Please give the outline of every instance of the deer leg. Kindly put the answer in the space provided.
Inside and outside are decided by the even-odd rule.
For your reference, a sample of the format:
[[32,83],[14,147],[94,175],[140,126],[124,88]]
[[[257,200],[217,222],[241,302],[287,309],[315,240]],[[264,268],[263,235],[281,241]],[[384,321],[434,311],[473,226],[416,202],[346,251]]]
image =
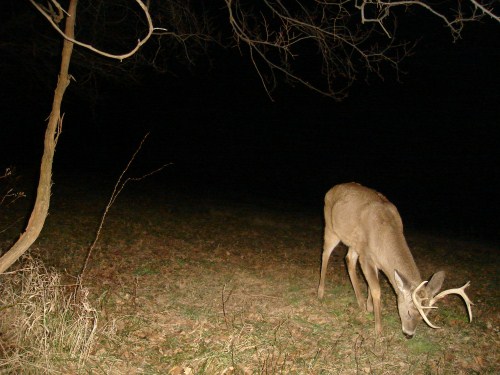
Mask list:
[[360,259],[360,264],[368,284],[369,292],[369,299],[371,296],[372,308],[374,313],[375,321],[375,329],[377,334],[382,334],[381,315],[381,290],[379,282],[379,278],[378,269],[365,259]]
[[318,297],[322,300],[324,293],[324,286],[327,268],[329,258],[331,254],[334,249],[338,244],[340,240],[333,232],[325,230],[324,239],[323,251],[322,256],[322,264],[321,269],[320,280],[318,288]]
[[366,310],[366,305],[362,295],[361,289],[359,283],[359,279],[356,271],[356,267],[359,255],[356,251],[351,248],[349,248],[346,258],[347,265],[348,271],[351,281],[357,300],[359,306],[362,310]]
[[368,295],[366,303],[367,303],[367,311],[369,312],[373,312],[373,300],[371,295],[371,291],[369,287],[368,290]]

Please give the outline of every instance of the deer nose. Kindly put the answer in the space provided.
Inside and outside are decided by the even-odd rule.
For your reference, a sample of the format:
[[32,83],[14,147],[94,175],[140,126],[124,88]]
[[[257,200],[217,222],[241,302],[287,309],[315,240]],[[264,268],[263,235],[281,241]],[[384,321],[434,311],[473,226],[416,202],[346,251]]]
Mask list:
[[412,334],[404,333],[404,335],[406,339],[410,339],[413,338],[414,334]]

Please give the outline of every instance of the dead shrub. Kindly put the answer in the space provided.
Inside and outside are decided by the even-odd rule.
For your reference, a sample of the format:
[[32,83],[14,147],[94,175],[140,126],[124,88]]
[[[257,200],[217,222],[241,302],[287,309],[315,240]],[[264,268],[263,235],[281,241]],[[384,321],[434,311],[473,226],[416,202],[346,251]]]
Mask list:
[[21,261],[17,270],[0,275],[0,372],[31,374],[68,373],[84,368],[88,360],[96,338],[97,312],[89,302],[87,289],[71,285],[62,285],[61,275],[53,269],[46,268],[41,261],[26,255]]

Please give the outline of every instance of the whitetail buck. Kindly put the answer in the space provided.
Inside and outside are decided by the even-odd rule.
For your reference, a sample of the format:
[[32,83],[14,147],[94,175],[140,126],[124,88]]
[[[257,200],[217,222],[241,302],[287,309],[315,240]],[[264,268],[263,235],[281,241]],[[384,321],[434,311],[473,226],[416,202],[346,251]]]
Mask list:
[[[381,291],[379,281],[379,270],[385,274],[396,293],[399,313],[402,324],[402,331],[407,338],[413,337],[418,323],[422,318],[431,328],[438,328],[429,321],[424,310],[436,308],[433,303],[449,294],[458,294],[463,298],[467,306],[470,321],[472,321],[471,302],[465,292],[469,282],[460,288],[446,290],[438,294],[444,280],[445,275],[443,271],[438,272],[428,281],[423,281],[403,234],[403,224],[396,207],[382,194],[356,183],[347,183],[335,186],[327,192],[325,198],[324,215],[325,219],[324,242],[320,281],[318,289],[318,297],[323,298],[325,277],[329,257],[336,246],[342,241],[349,248],[346,259],[349,276],[360,308],[374,312],[376,334],[382,333],[381,318]],[[358,260],[368,285],[368,296],[366,304],[363,299],[356,267]]]

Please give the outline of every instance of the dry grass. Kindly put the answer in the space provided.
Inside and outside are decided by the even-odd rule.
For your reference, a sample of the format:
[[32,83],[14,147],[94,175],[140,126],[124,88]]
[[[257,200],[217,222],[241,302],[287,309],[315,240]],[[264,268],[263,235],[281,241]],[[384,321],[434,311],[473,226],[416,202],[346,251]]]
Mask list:
[[[321,246],[321,214],[315,215],[220,202],[159,193],[143,195],[130,189],[112,208],[88,268],[87,286],[90,292],[89,299],[99,314],[99,325],[93,338],[87,329],[86,345],[80,368],[71,354],[73,344],[57,345],[66,348],[57,355],[44,355],[33,345],[48,338],[43,324],[38,329],[40,336],[3,349],[8,355],[3,361],[9,363],[22,354],[24,359],[15,363],[29,366],[28,357],[45,356],[39,369],[69,368],[69,373],[140,374],[495,374],[500,371],[498,360],[499,330],[497,279],[498,251],[485,245],[423,235],[408,235],[415,257],[426,277],[440,268],[448,272],[446,287],[460,285],[470,279],[472,284],[469,290],[473,303],[474,322],[468,324],[465,308],[458,298],[447,299],[432,320],[445,329],[433,330],[421,324],[414,339],[406,341],[401,333],[394,295],[386,282],[383,286],[383,336],[375,337],[373,316],[358,309],[343,261],[346,249],[338,249],[330,261],[324,302],[316,298]],[[73,190],[58,194],[45,231],[38,243],[36,252],[60,269],[75,275],[85,256],[85,248],[92,239],[91,232],[99,220],[99,203]],[[94,315],[81,305],[77,310],[82,312],[88,330]],[[59,303],[72,309],[77,307],[65,297]],[[61,198],[79,195],[82,199],[71,201]],[[31,368],[15,367],[25,373]],[[13,312],[12,307],[1,313]],[[51,331],[64,333],[65,329]]]
[[9,373],[35,374],[48,373],[65,373],[69,370],[76,371],[84,367],[88,359],[96,337],[97,321],[97,312],[91,305],[88,298],[88,289],[77,289],[73,286],[66,286],[61,283],[61,276],[57,271],[46,269],[42,262],[25,256],[19,263],[19,269],[0,275],[0,333],[0,369]]

